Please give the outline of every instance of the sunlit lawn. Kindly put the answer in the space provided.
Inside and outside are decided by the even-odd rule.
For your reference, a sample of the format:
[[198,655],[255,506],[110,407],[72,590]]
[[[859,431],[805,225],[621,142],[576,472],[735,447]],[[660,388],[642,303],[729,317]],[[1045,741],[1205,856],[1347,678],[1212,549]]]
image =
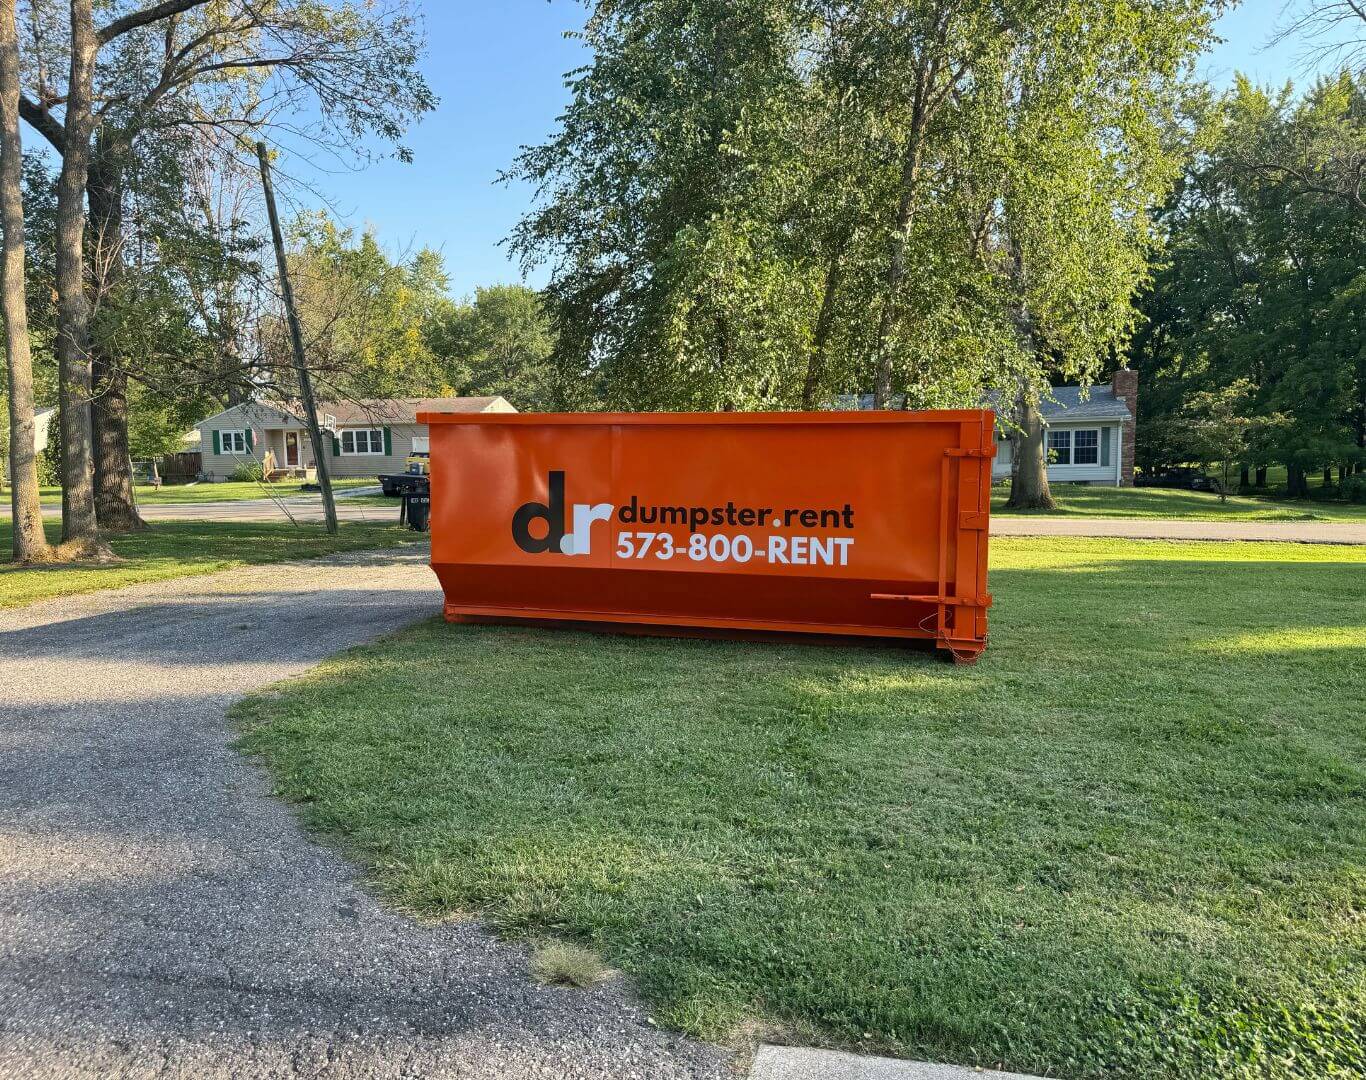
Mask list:
[[379,889],[404,908],[435,915],[476,911],[511,935],[547,935],[589,943],[632,977],[662,1023],[723,1040],[758,1020],[792,1039],[1068,1077],[1361,1077],[1366,1064],[1366,548],[1077,540],[994,540],[991,643],[979,666],[959,669],[923,653],[879,648],[721,643],[431,623],[333,662],[239,708],[247,748],[262,755],[305,819],[367,864]]
[[[85,592],[162,579],[209,573],[234,567],[317,556],[343,551],[384,547],[413,542],[416,535],[389,522],[382,525],[343,521],[337,536],[329,537],[319,523],[302,525],[181,521],[157,523],[147,532],[109,538],[109,544],[121,561],[109,564],[80,564],[20,569],[0,560],[0,607],[12,607],[55,596]],[[7,558],[11,544],[10,521],[0,518],[0,554]],[[56,522],[48,522],[49,539],[56,543],[60,530]]]
[[[1058,506],[1057,515],[1124,518],[1169,518],[1221,520],[1310,521],[1316,520],[1366,521],[1366,504],[1229,495],[1222,502],[1217,494],[1162,488],[1122,488],[1057,484],[1051,489]],[[992,514],[1006,516],[1021,516],[1019,511],[1006,510],[1009,487],[998,486],[993,491]]]

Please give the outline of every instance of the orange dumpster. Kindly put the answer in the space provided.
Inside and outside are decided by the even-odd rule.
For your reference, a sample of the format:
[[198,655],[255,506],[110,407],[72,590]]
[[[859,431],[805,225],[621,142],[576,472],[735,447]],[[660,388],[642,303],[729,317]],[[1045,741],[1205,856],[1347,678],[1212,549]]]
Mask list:
[[513,619],[602,624],[648,632],[798,633],[925,641],[966,663],[978,658],[987,636],[987,546],[994,417],[988,410],[955,411],[689,414],[419,414],[430,433],[432,567],[443,585],[447,620]]

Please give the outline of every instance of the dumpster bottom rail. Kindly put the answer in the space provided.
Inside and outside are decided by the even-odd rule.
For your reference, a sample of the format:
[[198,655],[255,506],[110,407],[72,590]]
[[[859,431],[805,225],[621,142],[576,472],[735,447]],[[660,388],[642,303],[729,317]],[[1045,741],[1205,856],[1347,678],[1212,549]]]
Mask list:
[[[635,633],[713,636],[708,630],[790,640],[840,636],[901,644],[920,642],[942,650],[958,663],[973,662],[986,646],[985,635],[975,635],[991,597],[942,601],[935,594],[879,592],[850,583],[808,583],[808,618],[794,618],[764,594],[765,581],[735,577],[727,596],[735,600],[729,612],[716,603],[700,603],[684,575],[665,574],[639,590],[655,599],[654,610],[645,610],[636,591],[618,592],[611,585],[621,579],[589,570],[537,579],[553,597],[553,602],[514,587],[515,578],[498,567],[435,566],[447,594],[444,615],[451,622],[531,622],[548,625],[573,625]],[[879,602],[891,598],[913,605],[907,609]],[[664,611],[658,602],[667,588],[671,600]]]

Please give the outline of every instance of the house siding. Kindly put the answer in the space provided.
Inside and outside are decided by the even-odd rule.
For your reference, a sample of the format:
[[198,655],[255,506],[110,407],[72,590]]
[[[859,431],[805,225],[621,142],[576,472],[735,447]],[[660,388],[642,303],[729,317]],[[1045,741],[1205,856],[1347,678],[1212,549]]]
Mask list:
[[[1117,458],[1121,440],[1124,436],[1122,424],[1114,421],[1084,421],[1069,423],[1053,421],[1047,426],[1052,430],[1085,430],[1107,428],[1111,430],[1110,460],[1109,464],[1083,465],[1066,465],[1050,464],[1047,469],[1049,483],[1082,483],[1118,486],[1121,482],[1121,475],[1117,468]],[[1003,481],[1011,477],[1013,444],[997,435],[997,455],[993,462],[993,481]]]
[[[202,440],[202,473],[212,481],[227,481],[241,465],[250,461],[261,463],[267,450],[274,451],[277,467],[284,467],[283,430],[294,430],[300,432],[301,452],[301,467],[307,468],[315,465],[311,442],[303,425],[296,420],[260,406],[238,406],[199,424]],[[404,472],[414,436],[426,434],[426,425],[395,423],[375,426],[390,428],[390,455],[343,455],[333,452],[331,436],[325,432],[324,437],[331,476],[338,478],[372,478],[384,473]],[[215,435],[224,431],[250,429],[255,432],[254,445],[248,455],[214,453]],[[365,425],[338,424],[338,434],[343,430]]]
[[[203,474],[214,480],[227,480],[241,466],[251,461],[260,463],[267,448],[266,430],[288,426],[289,418],[269,407],[254,403],[245,403],[231,408],[200,423],[197,427],[201,434],[201,469]],[[215,434],[231,430],[252,430],[255,434],[254,444],[247,455],[235,455],[221,452],[215,453]]]
[[[410,453],[414,435],[426,435],[426,425],[410,424],[390,424],[391,437],[390,444],[391,453],[387,455],[374,455],[352,456],[333,454],[328,458],[332,476],[339,478],[374,478],[381,474],[402,473],[406,468],[406,460]],[[338,434],[348,428],[359,427],[363,425],[338,424]],[[311,464],[312,459],[311,448],[305,451]]]

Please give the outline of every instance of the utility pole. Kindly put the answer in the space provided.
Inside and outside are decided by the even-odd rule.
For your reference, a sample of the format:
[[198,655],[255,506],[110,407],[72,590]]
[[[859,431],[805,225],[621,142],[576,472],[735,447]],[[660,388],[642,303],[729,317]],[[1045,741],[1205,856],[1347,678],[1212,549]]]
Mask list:
[[335,535],[339,529],[330,476],[328,457],[325,453],[309,371],[306,364],[302,333],[297,314],[293,292],[288,273],[283,239],[276,208],[267,147],[264,141],[258,141],[256,146],[277,265],[278,273],[305,418],[313,451],[322,498],[327,532]]

